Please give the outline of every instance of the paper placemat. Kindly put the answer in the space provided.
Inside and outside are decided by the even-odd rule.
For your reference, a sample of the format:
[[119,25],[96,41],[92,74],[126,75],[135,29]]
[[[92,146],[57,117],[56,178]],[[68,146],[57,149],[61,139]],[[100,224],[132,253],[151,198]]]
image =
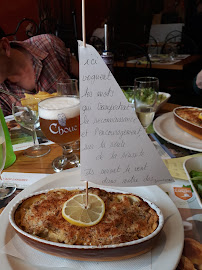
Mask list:
[[16,185],[17,188],[23,189],[32,184],[45,177],[49,175],[49,174],[30,173],[25,173],[7,172],[3,172],[1,176],[2,178],[3,184],[5,184],[7,186]]
[[200,154],[195,154],[183,157],[177,158],[167,159],[163,159],[163,160],[169,171],[172,177],[175,178],[184,180],[188,180],[187,176],[184,170],[183,165],[184,161],[190,158],[198,156],[202,156],[202,153],[198,153]]

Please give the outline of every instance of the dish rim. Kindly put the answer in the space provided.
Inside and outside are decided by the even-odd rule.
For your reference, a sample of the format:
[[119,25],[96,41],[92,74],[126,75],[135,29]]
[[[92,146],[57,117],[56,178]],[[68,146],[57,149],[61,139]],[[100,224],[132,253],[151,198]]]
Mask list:
[[[153,122],[153,127],[156,134],[163,139],[168,142],[180,147],[191,150],[199,152],[202,152],[201,141],[200,139],[195,137],[190,134],[179,128],[175,122],[173,113],[172,111],[163,114],[157,117]],[[187,142],[187,136],[189,137],[188,139],[189,141],[194,140],[194,145]],[[173,129],[175,129],[175,132],[173,134]],[[170,131],[167,130],[172,130],[172,134]],[[176,135],[178,136],[176,138],[175,134]],[[178,135],[180,135],[180,139],[179,137]],[[169,122],[169,127],[168,125]],[[186,133],[186,138],[185,136]]]
[[88,250],[95,249],[112,249],[141,244],[149,240],[151,240],[160,233],[163,228],[164,224],[164,219],[163,214],[160,208],[154,203],[144,198],[129,192],[115,189],[107,188],[99,188],[105,190],[109,192],[114,192],[124,194],[131,194],[141,198],[143,201],[147,202],[152,209],[156,212],[159,218],[157,227],[152,233],[147,236],[140,239],[122,243],[118,244],[97,246],[71,245],[67,245],[67,244],[50,241],[34,236],[24,231],[16,225],[15,221],[14,220],[14,214],[18,206],[25,200],[35,195],[38,195],[53,190],[65,189],[68,190],[74,190],[76,189],[85,190],[85,187],[81,186],[77,186],[73,187],[64,187],[48,189],[35,192],[24,197],[14,204],[9,212],[9,221],[11,225],[15,230],[15,231],[24,236],[39,243],[40,243],[57,247],[61,248],[72,249],[84,249]]

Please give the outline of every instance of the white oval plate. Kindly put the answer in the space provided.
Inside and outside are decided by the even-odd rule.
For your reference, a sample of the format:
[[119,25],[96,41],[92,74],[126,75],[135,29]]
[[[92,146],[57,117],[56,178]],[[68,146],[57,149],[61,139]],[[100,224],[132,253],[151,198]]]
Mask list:
[[187,159],[188,160],[184,161],[183,166],[189,181],[191,185],[193,190],[195,193],[196,198],[201,208],[202,208],[202,201],[194,185],[193,184],[192,179],[191,181],[190,176],[189,174],[191,170],[201,171],[202,173],[202,156],[196,156],[198,157],[194,157]]
[[202,152],[202,140],[199,139],[193,136],[179,128],[176,124],[174,119],[173,112],[169,112],[162,115],[158,117],[154,120],[153,125],[154,130],[160,137],[169,142],[180,147],[196,151]]
[[[162,265],[164,265],[164,270],[175,270],[181,257],[184,241],[184,231],[180,214],[175,205],[166,193],[157,186],[149,186],[147,187],[117,187],[115,188],[127,192],[131,192],[156,204],[162,211],[165,221],[163,229],[155,247],[152,249],[151,256],[152,264],[151,268],[157,270],[162,270]],[[86,184],[80,181],[80,169],[69,169],[69,170],[51,175],[40,180],[28,187],[20,193],[9,203],[0,216],[1,231],[0,234],[0,249],[4,247],[9,241],[12,245],[12,240],[16,233],[10,224],[8,219],[10,210],[18,201],[32,193],[38,192],[42,190],[50,189],[54,188],[69,187],[77,185],[83,186]],[[8,256],[3,253],[0,257],[2,269],[10,270],[13,269],[18,270],[17,265],[19,262],[18,258]],[[108,262],[102,262],[98,264],[95,262],[90,262],[90,266],[94,265],[97,270],[102,269],[110,269]],[[26,261],[23,265],[25,270],[30,270],[34,269],[30,262]],[[71,260],[68,260],[69,264],[67,265],[72,269],[78,269]],[[118,267],[122,263],[114,261],[109,263],[113,267]],[[82,261],[82,267],[88,270],[89,262]],[[23,243],[25,245],[24,249],[31,249],[31,247]],[[136,258],[132,258],[130,261],[130,265],[132,265],[132,259],[136,263]],[[54,257],[55,264],[59,258]],[[100,187],[100,186],[93,184],[94,187]],[[110,188],[108,187],[101,187],[104,188]]]

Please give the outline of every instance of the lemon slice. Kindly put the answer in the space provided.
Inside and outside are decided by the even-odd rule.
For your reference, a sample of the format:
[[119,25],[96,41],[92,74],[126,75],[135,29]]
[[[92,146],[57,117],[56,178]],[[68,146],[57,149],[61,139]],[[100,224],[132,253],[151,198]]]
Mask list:
[[202,112],[200,113],[199,114],[198,118],[202,120]]
[[95,225],[99,223],[103,217],[105,212],[105,205],[102,199],[98,196],[94,194],[89,193],[88,196],[88,205],[89,206],[85,207],[86,198],[86,194],[78,194],[72,197],[64,203],[62,210],[62,216],[70,223],[74,225],[86,227]]

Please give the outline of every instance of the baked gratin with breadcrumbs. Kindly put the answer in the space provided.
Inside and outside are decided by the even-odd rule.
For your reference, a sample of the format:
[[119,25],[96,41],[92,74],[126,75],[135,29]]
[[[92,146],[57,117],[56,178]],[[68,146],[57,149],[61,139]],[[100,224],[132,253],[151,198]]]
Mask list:
[[189,107],[183,106],[185,107],[178,107],[173,110],[175,123],[176,123],[178,127],[186,132],[199,139],[202,140],[202,109],[195,107]]
[[132,194],[125,194],[110,192],[96,188],[89,188],[89,192],[97,195],[105,202],[105,214],[101,221],[96,225],[89,227],[82,227],[71,224],[62,217],[62,208],[64,203],[73,196],[79,193],[84,193],[86,190],[73,190],[69,191],[65,189],[55,189],[43,194],[35,195],[23,201],[16,210],[14,218],[17,226],[18,226],[24,231],[30,234],[46,240],[71,245],[88,245],[99,246],[124,243],[145,237],[155,231],[159,223],[159,218],[156,212],[141,198]]
[[190,107],[184,107],[176,109],[176,114],[185,120],[191,123],[200,127],[202,127],[202,109],[198,108]]

